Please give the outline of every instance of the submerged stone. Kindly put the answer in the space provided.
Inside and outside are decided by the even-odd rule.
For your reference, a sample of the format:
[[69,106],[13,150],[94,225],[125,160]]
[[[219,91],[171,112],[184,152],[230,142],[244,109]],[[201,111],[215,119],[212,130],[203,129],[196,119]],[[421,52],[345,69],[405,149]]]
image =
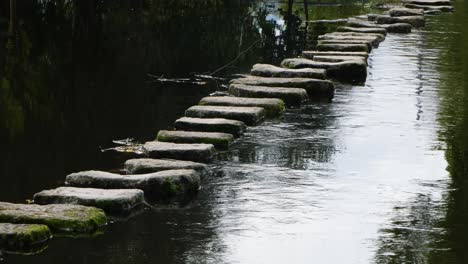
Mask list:
[[200,183],[200,175],[194,170],[169,170],[146,174],[122,175],[101,171],[86,171],[69,174],[66,178],[66,184],[74,187],[89,188],[116,189],[139,189],[144,191],[145,196],[151,199],[163,199],[170,198],[174,196],[185,195],[194,193],[199,189]]
[[27,249],[43,243],[50,239],[52,236],[50,229],[46,225],[32,224],[20,224],[0,223],[0,250],[3,249],[10,251],[14,251]]
[[305,68],[309,67],[314,68],[323,68],[327,69],[327,76],[333,79],[340,81],[354,83],[362,83],[366,81],[367,75],[367,66],[364,60],[360,61],[331,62],[319,62],[307,59],[298,58],[294,59],[287,59],[283,60],[282,65],[283,67],[300,68]]
[[259,107],[264,108],[266,112],[266,116],[271,117],[277,117],[283,112],[285,108],[285,104],[283,100],[276,98],[256,98],[236,97],[232,96],[216,97],[208,97],[202,98],[199,104],[201,105],[224,106],[231,106],[254,107]]
[[146,142],[143,147],[148,154],[150,158],[162,158],[182,160],[186,160],[200,162],[207,162],[211,160],[215,152],[215,147],[211,144],[181,144],[164,142],[154,141]]
[[165,159],[132,159],[128,160],[124,163],[124,169],[127,174],[144,174],[151,173],[168,170],[189,169],[195,170],[201,175],[207,174],[209,170],[206,164],[188,161],[181,160]]
[[205,132],[183,131],[176,131],[160,130],[157,136],[157,140],[162,142],[185,143],[201,143],[210,144],[214,145],[216,149],[223,150],[227,150],[234,139],[233,135],[225,133],[215,132]]
[[296,88],[302,88],[306,90],[310,98],[319,97],[333,97],[334,91],[334,85],[331,81],[327,80],[314,79],[310,78],[274,78],[251,76],[246,76],[248,77],[236,79],[231,81],[231,84],[239,84],[259,86],[279,87]]
[[326,71],[322,69],[287,69],[267,64],[255,64],[251,70],[251,74],[255,76],[269,77],[292,78],[304,78],[325,79],[326,77]]
[[33,199],[36,204],[46,205],[47,204],[72,204],[96,207],[102,209],[107,213],[112,214],[125,214],[130,212],[130,211],[144,202],[144,193],[142,190],[134,189],[111,189],[113,190],[106,189],[86,188],[64,187],[60,187],[52,190],[45,190],[35,194]]
[[452,12],[454,11],[454,7],[452,6],[432,6],[426,5],[408,4],[404,4],[404,7],[414,9],[422,9],[428,11],[435,11],[448,12]]
[[264,109],[259,107],[218,106],[199,105],[188,108],[185,113],[187,117],[210,118],[223,118],[237,120],[244,122],[247,125],[252,126],[256,125],[260,123],[264,120],[266,113]]
[[452,4],[451,0],[404,0],[403,3],[410,4],[420,5],[439,6],[448,6],[452,5]]
[[101,227],[107,224],[106,216],[103,210],[97,208],[78,205],[62,205],[64,204],[51,205],[17,204],[0,202],[0,222],[5,222],[23,224],[38,224],[47,225],[52,231],[78,233],[89,233],[97,231]]
[[221,118],[199,118],[183,117],[177,120],[176,120],[174,125],[177,130],[193,131],[204,132],[219,132],[231,134],[235,137],[239,137],[243,133],[247,126],[241,121]]
[[425,26],[425,20],[424,16],[421,15],[417,16],[400,16],[396,17],[385,15],[380,15],[376,17],[376,22],[379,24],[389,24],[406,23],[410,24],[415,27],[421,27]]
[[423,16],[424,14],[424,9],[413,9],[405,8],[397,7],[399,8],[394,8],[390,10],[389,11],[389,15],[393,17],[410,16]]
[[318,51],[356,51],[369,52],[369,46],[366,44],[322,44],[318,43],[316,47]]
[[337,31],[342,32],[346,32],[365,33],[375,33],[385,35],[387,34],[387,30],[383,28],[376,27],[372,28],[368,28],[350,27],[343,26],[337,28]]
[[338,52],[332,51],[328,52],[320,51],[303,51],[302,53],[302,57],[313,60],[315,56],[336,56],[341,57],[346,56],[357,57],[361,57],[367,59],[368,57],[368,53],[366,52]]
[[284,101],[287,105],[292,106],[298,106],[308,99],[307,93],[305,89],[299,88],[272,87],[266,86],[260,86],[237,84],[231,84],[229,88],[229,92],[234,95],[242,97],[273,98],[279,98]]

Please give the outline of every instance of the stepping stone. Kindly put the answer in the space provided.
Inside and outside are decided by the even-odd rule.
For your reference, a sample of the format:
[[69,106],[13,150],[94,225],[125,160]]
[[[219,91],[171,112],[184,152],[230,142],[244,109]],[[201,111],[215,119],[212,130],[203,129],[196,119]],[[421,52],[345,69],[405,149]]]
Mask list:
[[389,15],[393,17],[416,16],[423,16],[424,14],[424,9],[413,9],[405,8],[397,7],[399,8],[394,8],[390,10],[389,11]]
[[50,229],[46,225],[30,224],[20,224],[0,223],[0,249],[10,251],[17,251],[31,248],[37,245],[45,242],[51,238],[52,236]]
[[243,133],[247,126],[241,121],[221,118],[197,118],[183,117],[177,120],[176,120],[174,125],[177,130],[193,131],[204,132],[220,132],[224,133],[231,134],[235,137],[239,137]]
[[72,204],[96,207],[102,209],[107,213],[112,214],[125,214],[130,212],[130,211],[144,202],[144,193],[142,190],[134,189],[114,189],[110,190],[106,189],[86,188],[64,187],[60,187],[52,190],[45,190],[35,194],[33,199],[36,204],[46,205],[47,204]]
[[268,98],[279,98],[284,101],[286,105],[293,106],[298,106],[309,99],[306,90],[301,88],[291,88],[279,87],[259,86],[249,85],[237,84],[231,84],[229,88],[229,92],[234,95],[241,97]]
[[[232,106],[255,107],[260,107],[265,109],[267,117],[277,117],[283,112],[285,108],[285,104],[283,100],[276,98],[247,98],[243,97],[223,96],[217,97],[214,96],[202,98],[199,104],[201,105],[224,106]],[[205,118],[201,120],[206,120]]]
[[452,2],[449,0],[404,0],[403,3],[419,5],[438,6],[448,6],[452,5]]
[[249,107],[215,106],[199,105],[197,106],[193,106],[186,110],[185,114],[187,117],[210,118],[223,118],[236,120],[244,122],[247,126],[253,126],[257,125],[263,121],[267,112],[263,108],[257,107]]
[[182,160],[186,160],[200,162],[207,162],[211,160],[215,152],[215,147],[211,144],[180,144],[163,142],[153,141],[151,142],[146,142],[143,147],[148,154],[150,158],[162,158]]
[[369,46],[365,44],[322,44],[318,43],[316,47],[318,51],[356,51],[369,52]]
[[411,25],[406,23],[386,24],[376,24],[371,22],[359,20],[349,20],[348,25],[348,26],[355,27],[373,28],[378,27],[386,29],[388,33],[407,33],[411,32],[412,27]]
[[322,69],[287,69],[267,64],[255,64],[251,71],[251,75],[256,76],[269,77],[292,78],[304,78],[325,79],[326,77],[326,71]]
[[90,233],[98,231],[103,226],[107,224],[106,216],[103,210],[97,208],[78,205],[65,205],[61,204],[55,205],[18,204],[0,202],[0,222],[16,223],[21,224],[36,224],[47,225],[52,231],[74,233]]
[[124,163],[124,168],[127,174],[144,174],[151,173],[168,170],[189,169],[195,170],[201,175],[207,174],[209,170],[206,164],[188,161],[167,159],[132,159],[128,160]]
[[421,27],[425,26],[425,20],[424,16],[402,16],[396,17],[385,15],[378,15],[375,20],[377,24],[389,24],[406,23],[410,24],[415,27]]
[[356,61],[363,62],[367,64],[367,62],[366,58],[358,56],[314,56],[313,59],[314,61],[321,62],[339,62]]
[[197,192],[200,185],[200,175],[194,170],[168,170],[153,173],[130,175],[122,175],[101,171],[86,171],[69,174],[66,178],[66,184],[73,187],[90,188],[115,189],[138,189],[143,190],[146,197],[152,199],[166,199],[171,197],[189,194]]
[[183,131],[176,131],[160,130],[157,136],[157,140],[161,142],[184,143],[192,144],[193,143],[198,143],[213,144],[217,149],[222,150],[227,150],[234,139],[233,135],[225,133],[215,132],[205,132]]
[[408,4],[404,4],[404,7],[412,9],[422,9],[428,11],[435,11],[448,12],[452,12],[454,11],[454,7],[452,6],[432,6],[424,5]]
[[342,26],[337,28],[337,31],[341,32],[345,32],[364,33],[375,33],[385,35],[387,34],[387,30],[383,28],[377,28],[379,27],[371,28],[366,28],[350,27]]
[[[343,38],[338,38],[334,39],[328,39],[320,40],[317,42],[317,46],[328,45],[354,45],[354,44],[358,45],[362,44],[367,45],[367,50],[370,52],[372,50],[373,46],[371,42],[371,41],[366,40],[354,39],[347,38],[349,39]],[[377,45],[376,48],[378,45],[377,43]]]
[[322,97],[333,97],[334,93],[334,85],[331,81],[327,80],[314,79],[310,78],[274,78],[251,76],[245,76],[247,77],[232,80],[230,84],[239,84],[259,86],[279,87],[296,88],[304,88],[311,99],[317,96]]
[[316,56],[338,56],[340,57],[345,56],[358,57],[356,56],[362,57],[366,59],[368,58],[368,53],[366,52],[336,52],[330,51],[332,52],[316,51],[303,51],[302,53],[302,57],[309,59],[313,59]]
[[380,43],[381,42],[385,40],[385,35],[381,34],[373,33],[369,33],[347,32],[335,32],[333,33],[329,33],[319,36],[318,40],[337,40],[358,41],[367,41],[364,43],[370,43],[372,46],[377,47]]
[[320,62],[307,59],[299,58],[293,59],[286,59],[280,64],[284,67],[291,68],[322,68],[327,69],[327,76],[333,79],[340,81],[353,83],[357,83],[357,84],[365,82],[367,75],[367,64],[363,61],[359,61],[333,62]]

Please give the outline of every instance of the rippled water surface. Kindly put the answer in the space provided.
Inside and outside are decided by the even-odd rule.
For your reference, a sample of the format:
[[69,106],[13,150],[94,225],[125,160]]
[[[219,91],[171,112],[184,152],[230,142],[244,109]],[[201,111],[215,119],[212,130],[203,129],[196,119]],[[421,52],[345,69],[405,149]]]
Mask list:
[[[298,109],[289,109],[279,120],[271,120],[252,128],[225,153],[220,154],[212,166],[215,175],[203,178],[203,186],[197,198],[185,208],[149,210],[135,218],[110,225],[104,234],[93,238],[54,238],[44,252],[31,256],[5,255],[5,263],[273,263],[468,263],[468,184],[465,180],[468,176],[468,100],[466,28],[468,21],[466,3],[456,2],[457,13],[428,18],[426,27],[409,34],[392,34],[370,55],[368,80],[364,86],[337,85],[336,96],[332,103],[311,103]],[[187,107],[209,92],[211,88],[178,90],[174,91],[164,87],[151,97],[161,103],[142,115],[158,121],[142,131],[144,120],[126,124],[126,129],[118,129],[119,135],[130,136],[134,132],[143,140],[157,128],[166,127]],[[26,198],[40,188],[51,187],[72,169],[83,169],[95,161],[76,161],[68,156],[65,168],[55,168],[52,176],[47,175],[47,164],[42,168],[33,161],[30,170],[38,169],[41,173],[34,180],[31,172],[2,165],[10,175],[1,175],[13,187],[14,191],[2,184],[0,198],[14,202]],[[260,61],[274,62],[282,57],[271,58],[270,52],[277,44],[266,45],[254,52]],[[57,151],[44,148],[44,152],[55,157],[50,163],[62,162]],[[248,59],[242,59],[246,66],[238,65],[242,73],[253,63]],[[177,105],[172,113],[163,114],[165,105]],[[88,147],[104,144],[108,139],[102,138]],[[67,149],[66,140],[57,144],[59,149]],[[43,178],[46,183],[27,184],[28,179],[35,182]],[[340,18],[343,9],[337,8],[335,17]],[[11,157],[15,151],[10,149],[4,156]],[[139,112],[127,109],[129,117]],[[20,164],[29,164],[28,160],[20,159]],[[198,72],[208,70],[196,65]],[[289,52],[294,53],[301,49],[296,47]],[[96,122],[90,114],[89,122]],[[92,138],[87,131],[85,139]],[[274,12],[268,16],[280,16]]]

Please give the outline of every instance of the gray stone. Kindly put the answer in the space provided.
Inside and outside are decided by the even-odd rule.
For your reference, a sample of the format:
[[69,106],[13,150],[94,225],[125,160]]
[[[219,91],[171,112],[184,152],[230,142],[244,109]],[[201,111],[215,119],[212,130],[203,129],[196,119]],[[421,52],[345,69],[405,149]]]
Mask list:
[[176,131],[160,130],[157,136],[157,140],[161,142],[184,143],[192,144],[193,143],[198,143],[213,144],[217,149],[222,150],[227,150],[234,139],[233,135],[225,133],[215,132],[205,132],[183,131]]
[[368,21],[375,21],[375,18],[380,14],[367,14],[366,17]]
[[200,184],[200,175],[194,170],[167,170],[158,172],[145,174],[126,175],[122,175],[101,171],[86,171],[69,174],[66,178],[66,184],[74,187],[89,188],[116,189],[139,189],[144,191],[146,197],[150,199],[165,199],[177,196],[187,195],[198,191]]
[[283,60],[282,65],[283,67],[298,68],[305,68],[309,67],[314,68],[323,68],[327,69],[327,76],[333,79],[344,82],[357,83],[362,83],[366,81],[367,75],[367,66],[365,62],[361,61],[332,62],[319,62],[307,59],[298,58],[296,59],[287,59]]
[[403,3],[408,4],[422,5],[435,6],[448,6],[452,5],[452,2],[449,0],[404,0]]
[[348,26],[355,27],[373,28],[378,27],[386,29],[388,33],[407,33],[411,32],[412,27],[411,24],[404,23],[386,24],[378,24],[366,21],[356,20],[349,20],[348,22]]
[[437,10],[428,10],[424,11],[424,14],[427,15],[440,15],[444,12],[443,11]]
[[376,17],[376,23],[381,24],[389,24],[406,23],[410,24],[415,27],[421,27],[425,26],[425,20],[424,16],[404,16],[394,17],[386,15],[381,15]]
[[337,56],[342,57],[344,56],[359,57],[357,56],[362,57],[366,59],[368,58],[368,53],[366,52],[336,52],[330,51],[332,52],[316,51],[303,51],[302,53],[302,57],[309,59],[314,59],[315,56]]
[[389,15],[393,17],[410,16],[423,16],[424,14],[424,9],[413,9],[398,7],[399,8],[394,8],[390,10],[389,11]]
[[0,249],[4,249],[10,251],[22,250],[28,248],[32,247],[45,242],[51,238],[52,236],[50,229],[46,225],[26,224],[20,224],[0,223]]
[[314,56],[313,59],[314,61],[321,62],[340,62],[353,61],[357,61],[362,62],[367,64],[367,61],[365,57],[355,56]]
[[229,92],[234,95],[242,97],[273,98],[279,98],[284,101],[288,105],[293,106],[297,106],[304,102],[308,100],[308,98],[306,90],[301,88],[291,88],[279,87],[259,86],[249,85],[237,84],[231,84],[229,88]]
[[0,202],[0,222],[5,222],[19,224],[35,224],[46,225],[53,231],[75,233],[89,233],[98,231],[103,226],[107,224],[106,216],[103,210],[97,208],[78,205],[65,205],[61,204],[55,205],[18,204]]
[[251,74],[255,76],[269,77],[292,78],[304,78],[325,79],[326,77],[326,71],[322,69],[287,69],[267,64],[255,64],[251,70]]
[[217,97],[211,96],[213,97],[208,97],[202,98],[199,104],[201,105],[224,106],[230,106],[253,107],[260,107],[265,109],[267,117],[277,117],[283,112],[285,108],[285,104],[283,100],[276,98],[256,98],[236,97],[232,96],[226,97]]
[[176,120],[174,125],[177,130],[193,131],[204,132],[219,132],[231,134],[235,137],[239,137],[243,133],[247,126],[242,122],[237,120],[233,120],[221,118],[197,118],[183,117],[177,120]]
[[187,117],[210,118],[223,118],[236,120],[244,122],[247,126],[253,126],[257,125],[263,121],[267,112],[263,108],[257,107],[251,107],[217,106],[199,105],[197,106],[193,106],[187,109],[185,113]]
[[[274,78],[251,76],[246,76],[248,77],[236,79],[231,81],[231,84],[236,84],[253,85],[275,87],[300,88],[302,88],[306,90],[309,97],[312,98],[319,97],[323,97],[332,98],[334,94],[334,85],[331,81],[327,80],[314,79],[310,78]],[[290,104],[287,101],[286,104]]]
[[369,33],[349,32],[332,32],[334,33],[329,33],[319,36],[319,40],[342,40],[340,39],[347,40],[365,40],[367,41],[374,46],[377,47],[380,43],[381,42],[385,40],[385,35],[376,33]]
[[356,51],[369,52],[369,46],[365,44],[320,44],[320,43],[316,45],[317,50],[324,51]]
[[102,209],[109,214],[125,214],[130,212],[130,211],[144,202],[144,193],[142,190],[134,189],[114,189],[110,190],[106,189],[84,188],[66,187],[60,187],[52,190],[45,190],[35,194],[33,199],[36,204],[46,205],[47,204],[72,204],[96,207]]
[[375,33],[385,35],[387,34],[387,30],[383,28],[373,27],[375,28],[366,28],[350,27],[342,26],[337,28],[337,31],[342,32],[346,32],[365,33]]
[[211,144],[181,144],[162,142],[154,141],[146,142],[143,146],[147,153],[150,158],[161,158],[176,159],[193,161],[200,162],[207,162],[211,160],[215,152],[215,147]]
[[404,4],[404,7],[414,9],[422,9],[428,11],[435,11],[435,10],[443,12],[452,12],[454,11],[454,7],[452,6],[432,6],[426,5],[408,4]]
[[[362,44],[367,45],[369,53],[371,51],[373,47],[371,41],[359,39],[343,38],[337,38],[335,39],[330,39],[320,40],[317,42],[317,46],[326,45],[347,45]],[[377,45],[376,48],[378,45],[377,43]]]
[[193,162],[189,161],[168,159],[133,159],[127,160],[124,164],[124,169],[127,174],[144,174],[151,173],[168,170],[187,169],[192,169],[196,171],[201,175],[208,174],[209,171],[208,166],[202,163]]

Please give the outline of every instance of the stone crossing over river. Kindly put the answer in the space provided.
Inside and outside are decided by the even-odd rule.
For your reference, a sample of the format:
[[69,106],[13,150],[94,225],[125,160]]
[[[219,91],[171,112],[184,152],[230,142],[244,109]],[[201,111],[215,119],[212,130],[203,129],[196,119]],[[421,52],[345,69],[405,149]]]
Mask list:
[[332,100],[335,88],[333,81],[362,84],[367,79],[367,60],[371,51],[379,46],[388,33],[409,33],[411,29],[425,26],[425,15],[454,11],[450,0],[404,0],[403,5],[389,10],[383,14],[372,14],[346,19],[346,25],[337,27],[336,31],[318,37],[317,49],[303,51],[300,58],[286,58],[280,65],[254,64],[249,75],[231,80],[227,96],[213,96],[202,98],[198,105],[187,108],[184,116],[174,122],[174,130],[159,131],[157,139],[140,145],[138,155],[129,154],[119,173],[93,170],[73,173],[65,177],[65,186],[39,192],[34,197],[33,204],[17,204],[0,202],[0,251],[20,251],[45,242],[55,233],[70,235],[81,234],[91,234],[100,230],[108,222],[106,214],[112,217],[130,213],[148,202],[163,203],[171,199],[193,194],[199,190],[202,180],[209,180],[210,168],[205,164],[211,161],[218,152],[227,151],[231,143],[242,139],[242,134],[250,126],[257,126],[265,119],[279,117],[286,107],[297,107],[311,99]]

